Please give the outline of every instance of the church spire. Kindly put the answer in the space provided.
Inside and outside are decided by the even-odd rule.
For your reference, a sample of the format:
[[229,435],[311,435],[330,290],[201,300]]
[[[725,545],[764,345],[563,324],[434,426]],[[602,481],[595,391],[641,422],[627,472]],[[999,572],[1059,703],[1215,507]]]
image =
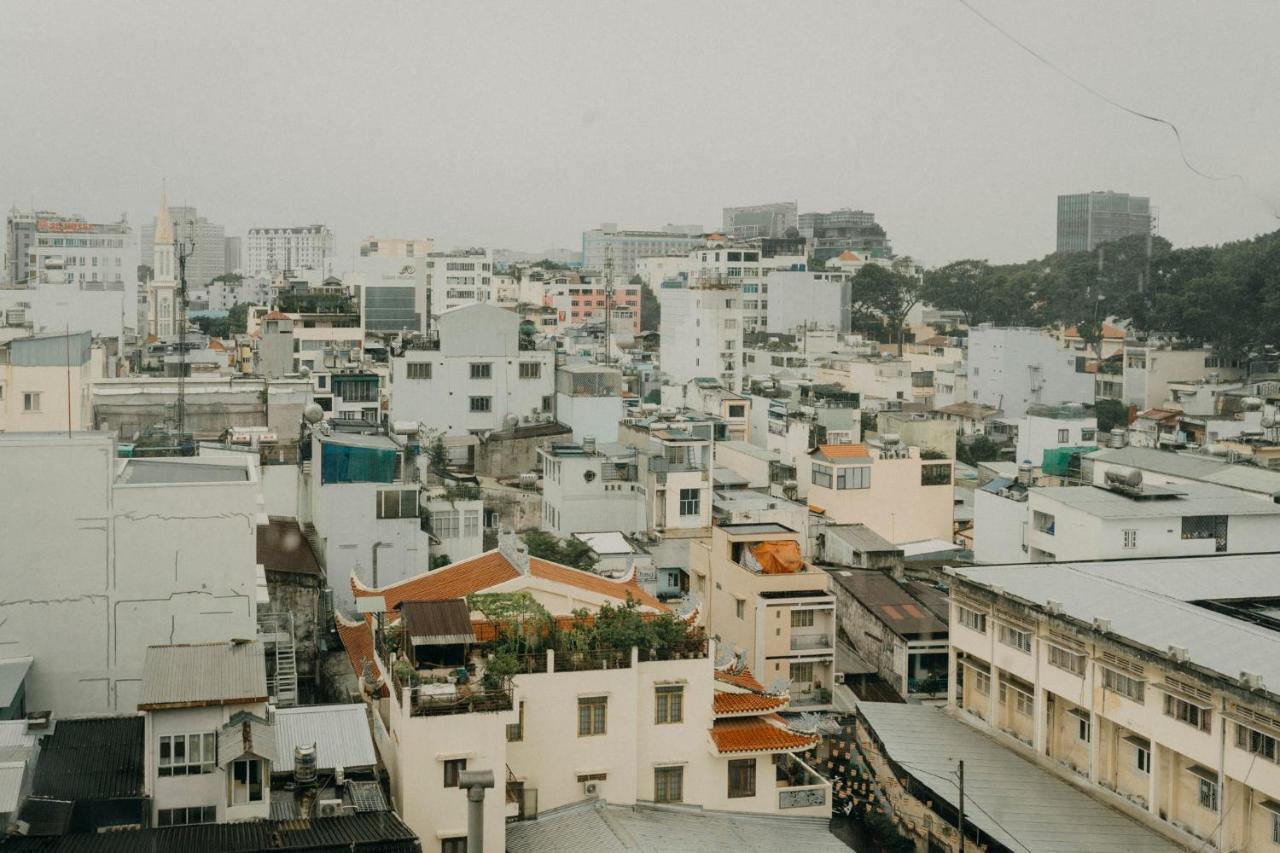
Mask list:
[[157,219],[154,242],[158,244],[172,244],[174,240],[174,235],[172,221],[167,203],[167,193],[162,189],[161,201]]

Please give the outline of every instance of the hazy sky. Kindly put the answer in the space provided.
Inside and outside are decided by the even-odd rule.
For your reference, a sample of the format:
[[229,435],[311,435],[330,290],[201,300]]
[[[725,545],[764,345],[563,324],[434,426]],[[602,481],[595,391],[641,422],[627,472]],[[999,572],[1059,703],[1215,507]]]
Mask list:
[[1008,30],[1098,90],[1181,126],[1189,159],[1205,172],[1243,175],[1249,183],[1207,181],[1186,170],[1169,129],[1133,118],[1083,92],[998,35],[955,0],[846,0],[842,2],[347,2],[0,2],[0,201],[106,218],[126,209],[135,224],[153,217],[163,177],[173,204],[191,204],[235,234],[255,225],[330,224],[347,254],[363,236],[434,236],[440,245],[486,245],[530,250],[580,246],[581,231],[606,220],[643,228],[668,222],[718,224],[721,206],[796,199],[802,212],[848,206],[874,211],[900,250],[933,265],[962,257],[1019,260],[1053,250],[1056,194],[1106,188],[1150,195],[1160,214],[1160,231],[1176,245],[1222,242],[1280,228],[1280,61],[1275,50],[1280,4],[1273,2],[971,0]]

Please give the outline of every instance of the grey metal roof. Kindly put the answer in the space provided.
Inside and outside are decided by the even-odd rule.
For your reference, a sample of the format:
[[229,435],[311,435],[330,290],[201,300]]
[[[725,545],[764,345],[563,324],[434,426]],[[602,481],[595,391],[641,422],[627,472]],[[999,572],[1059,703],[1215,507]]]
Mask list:
[[474,643],[475,637],[470,619],[470,611],[464,598],[421,601],[402,601],[399,607],[405,633],[413,645],[436,645]]
[[853,549],[860,552],[901,552],[901,548],[880,536],[864,524],[845,524],[841,525],[830,525],[824,528],[824,532],[829,536],[839,539]]
[[137,707],[141,710],[264,702],[268,698],[263,645],[258,641],[185,645],[153,646],[147,649],[143,672],[142,696]]
[[37,749],[38,736],[43,732],[28,732],[26,720],[21,719],[16,720],[0,721],[0,760],[22,760],[33,754]]
[[689,550],[689,539],[665,539],[661,542],[648,547],[647,551],[652,557],[655,568],[676,568],[687,569],[690,563]]
[[17,811],[18,805],[21,797],[26,765],[23,761],[0,762],[0,815],[12,814]]
[[32,794],[36,796],[76,801],[87,800],[128,799],[142,797],[145,789],[144,718],[140,715],[129,716],[62,719],[57,722],[52,734],[43,739],[32,785]]
[[1232,464],[1212,457],[1130,446],[1123,448],[1108,448],[1089,454],[1083,458],[1136,468],[1182,478],[1197,480],[1268,495],[1280,490],[1280,472],[1239,464]]
[[966,820],[1010,849],[1042,853],[1167,853],[1183,849],[1034,765],[972,727],[933,706],[890,703],[859,702],[859,712],[875,732],[891,760],[939,797],[955,806],[959,797],[955,777],[958,758],[965,761]]
[[720,441],[716,443],[716,450],[718,451],[726,449],[740,453],[762,461],[776,461],[780,459],[780,455],[774,451],[769,451],[747,442],[733,440],[735,441]]
[[1191,662],[1235,679],[1242,670],[1260,674],[1268,690],[1280,692],[1280,633],[1187,602],[1201,600],[1280,596],[1280,553],[1146,560],[961,567],[953,570],[956,575],[984,584],[1002,587],[1004,592],[1042,605],[1050,599],[1062,603],[1064,615],[1090,623],[1097,617],[1111,620],[1111,633],[1162,652],[1172,645],[1188,648]]
[[29,656],[23,657],[0,659],[0,707],[5,707],[12,703],[30,668],[34,659]]
[[692,807],[607,806],[590,801],[542,813],[537,820],[507,824],[506,853],[669,853],[721,853],[726,850],[747,853],[773,853],[780,850],[803,850],[807,853],[850,853],[850,848],[828,831],[826,818],[800,818],[707,811]]
[[[1137,499],[1099,486],[1033,487],[1030,493],[1049,498],[1079,511],[1109,519],[1120,518],[1159,518],[1190,515],[1280,515],[1280,505],[1264,498],[1243,493],[1238,490],[1201,482],[1179,484],[1175,487],[1182,495],[1167,498]],[[1160,488],[1143,484],[1145,489],[1152,490]]]
[[180,460],[144,459],[128,459],[122,467],[115,482],[124,485],[223,482],[245,482],[250,479],[247,467],[243,464],[214,464]]
[[282,761],[292,762],[295,747],[315,745],[317,752],[317,768],[331,770],[337,767],[350,768],[374,766],[377,762],[364,703],[276,709],[275,723],[277,748]]

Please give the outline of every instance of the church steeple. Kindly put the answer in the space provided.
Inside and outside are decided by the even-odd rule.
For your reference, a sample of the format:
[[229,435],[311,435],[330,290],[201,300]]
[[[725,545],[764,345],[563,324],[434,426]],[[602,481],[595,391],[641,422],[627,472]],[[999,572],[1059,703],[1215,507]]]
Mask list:
[[153,248],[153,274],[155,279],[166,282],[175,280],[176,270],[174,229],[167,201],[167,194],[162,190],[160,209],[157,216]]

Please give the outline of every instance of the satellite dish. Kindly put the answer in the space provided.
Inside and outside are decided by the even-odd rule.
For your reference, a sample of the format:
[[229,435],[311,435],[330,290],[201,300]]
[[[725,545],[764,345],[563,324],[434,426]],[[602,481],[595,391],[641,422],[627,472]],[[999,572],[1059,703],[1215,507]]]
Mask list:
[[311,403],[306,406],[303,413],[303,417],[306,422],[310,424],[314,424],[318,423],[324,419],[324,411],[317,403]]

